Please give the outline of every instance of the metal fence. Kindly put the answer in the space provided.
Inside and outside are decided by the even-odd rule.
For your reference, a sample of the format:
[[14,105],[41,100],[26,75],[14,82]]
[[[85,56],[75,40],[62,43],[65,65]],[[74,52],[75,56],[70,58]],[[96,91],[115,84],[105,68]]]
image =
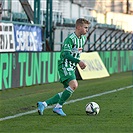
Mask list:
[[[103,51],[120,50],[132,50],[133,48],[133,32],[125,32],[124,30],[118,29],[117,28],[117,27],[109,25],[104,25],[98,24],[93,27],[90,28],[88,33],[87,35],[87,39],[86,41],[84,50],[87,51]],[[54,51],[60,51],[64,40],[70,33],[74,31],[74,27],[61,27],[57,26],[55,29],[54,34]]]

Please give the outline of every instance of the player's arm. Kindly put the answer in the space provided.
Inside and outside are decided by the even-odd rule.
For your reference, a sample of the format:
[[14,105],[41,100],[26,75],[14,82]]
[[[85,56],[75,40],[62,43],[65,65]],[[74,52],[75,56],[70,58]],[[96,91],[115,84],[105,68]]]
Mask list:
[[86,65],[83,61],[81,61],[78,63],[81,69],[85,69]]
[[84,62],[76,58],[75,58],[72,56],[71,55],[69,51],[64,51],[62,54],[62,55],[65,59],[69,59],[67,60],[71,61],[75,63],[78,63],[81,69],[85,69],[86,65]]
[[62,55],[64,59],[69,59],[67,60],[71,61],[75,63],[79,63],[81,61],[79,59],[75,58],[71,55],[69,51],[64,51],[63,50]]

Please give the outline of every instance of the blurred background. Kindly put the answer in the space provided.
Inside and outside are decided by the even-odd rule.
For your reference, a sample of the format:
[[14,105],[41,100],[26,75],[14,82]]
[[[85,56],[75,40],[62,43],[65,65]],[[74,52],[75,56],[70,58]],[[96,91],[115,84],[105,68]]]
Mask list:
[[[88,19],[91,23],[90,29],[88,33],[88,40],[85,47],[86,51],[107,50],[127,49],[131,49],[133,47],[129,44],[132,44],[132,37],[133,25],[132,27],[133,21],[133,0],[76,0],[22,0],[0,0],[0,21],[6,22],[17,23],[24,25],[30,24],[34,25],[36,24],[42,27],[42,51],[60,51],[63,41],[66,36],[73,31],[75,26],[75,22],[77,18],[82,17]],[[128,41],[129,46],[120,47],[121,43],[125,45]],[[117,47],[111,46],[118,43]],[[114,32],[111,32],[113,28]],[[116,35],[115,31],[118,32]]]

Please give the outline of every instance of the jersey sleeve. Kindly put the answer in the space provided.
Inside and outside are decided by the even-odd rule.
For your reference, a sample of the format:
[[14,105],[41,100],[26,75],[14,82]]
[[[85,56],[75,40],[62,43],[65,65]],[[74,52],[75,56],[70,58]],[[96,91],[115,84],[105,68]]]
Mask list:
[[69,59],[68,60],[73,62],[74,63],[79,63],[81,61],[79,59],[75,58],[72,56],[71,55],[69,51],[64,51],[62,54],[62,55],[65,59]]

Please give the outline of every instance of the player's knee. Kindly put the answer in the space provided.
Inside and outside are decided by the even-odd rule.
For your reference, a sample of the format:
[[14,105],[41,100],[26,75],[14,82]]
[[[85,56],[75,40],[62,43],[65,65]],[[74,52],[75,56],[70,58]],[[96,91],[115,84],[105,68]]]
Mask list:
[[78,85],[78,83],[77,83],[73,84],[73,85],[72,89],[75,90],[77,89]]
[[69,85],[71,88],[71,89],[75,90],[78,86],[78,82],[75,80],[71,80],[73,81],[70,81]]

